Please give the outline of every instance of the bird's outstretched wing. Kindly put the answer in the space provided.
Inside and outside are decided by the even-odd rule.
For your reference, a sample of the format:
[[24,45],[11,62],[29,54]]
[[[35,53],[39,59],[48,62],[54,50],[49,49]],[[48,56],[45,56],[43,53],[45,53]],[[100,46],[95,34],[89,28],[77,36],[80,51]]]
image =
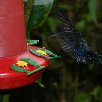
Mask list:
[[64,25],[63,27],[62,25],[62,31],[60,33],[56,33],[56,35],[58,39],[59,43],[64,51],[74,59],[78,61],[77,62],[92,63],[102,63],[102,56],[96,53],[91,51],[85,39],[83,38],[81,33],[77,31],[77,30],[74,25],[68,17],[66,17],[60,9],[56,9],[54,12],[56,16]]

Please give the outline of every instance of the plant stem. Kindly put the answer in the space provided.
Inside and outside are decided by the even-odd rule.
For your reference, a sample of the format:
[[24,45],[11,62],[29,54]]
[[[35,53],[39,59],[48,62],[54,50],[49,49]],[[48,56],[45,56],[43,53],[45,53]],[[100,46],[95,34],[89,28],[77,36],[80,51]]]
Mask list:
[[0,102],[2,102],[3,96],[4,95],[0,95]]
[[25,23],[26,27],[27,31],[27,39],[30,40],[30,29],[27,29],[28,27],[28,25],[31,13],[33,6],[34,0],[28,0],[28,3],[25,9]]
[[30,17],[30,16],[32,9],[34,1],[35,0],[28,0],[28,3],[25,9],[25,21],[26,29],[28,24]]
[[11,95],[3,95],[2,102],[9,102],[9,96]]

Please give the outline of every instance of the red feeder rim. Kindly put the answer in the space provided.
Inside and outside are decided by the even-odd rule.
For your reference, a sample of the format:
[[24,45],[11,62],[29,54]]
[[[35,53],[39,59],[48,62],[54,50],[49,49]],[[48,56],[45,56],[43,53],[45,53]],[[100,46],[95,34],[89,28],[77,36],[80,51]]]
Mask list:
[[[39,47],[27,46],[26,41],[26,36],[24,20],[23,4],[23,0],[0,0],[0,89],[8,89],[15,88],[30,84],[31,83],[38,79],[43,71],[44,71],[45,67],[47,67],[50,61],[45,58],[43,58],[44,56],[47,57],[43,54],[42,53],[43,57],[39,56],[41,55],[37,56],[36,54],[41,54],[39,49],[37,53],[36,50]],[[35,54],[32,52],[29,50],[35,51]],[[35,67],[34,65],[35,63]]]

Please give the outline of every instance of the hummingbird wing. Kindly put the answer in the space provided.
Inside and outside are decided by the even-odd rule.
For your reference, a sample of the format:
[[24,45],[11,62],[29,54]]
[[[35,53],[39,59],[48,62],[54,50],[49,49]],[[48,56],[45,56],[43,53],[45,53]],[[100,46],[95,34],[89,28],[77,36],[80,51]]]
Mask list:
[[89,47],[86,41],[82,36],[82,34],[78,31],[77,30],[74,25],[68,17],[66,17],[60,9],[56,9],[55,11],[56,17],[65,25],[63,26],[62,27],[62,31],[60,33],[56,33],[56,35],[58,39],[59,43],[64,51],[74,59],[78,60],[76,61],[78,62],[82,62],[87,64],[91,64],[96,63],[102,64],[102,55],[100,55],[96,52],[93,52]]
[[89,48],[85,40],[85,39],[82,38],[82,34],[76,30],[75,26],[74,25],[68,17],[66,19],[66,16],[64,16],[63,12],[62,12],[58,9],[56,9],[55,12],[56,17],[65,25],[63,26],[62,27],[62,32],[60,33],[56,33],[56,35],[58,39],[59,43],[64,51],[69,55],[78,61],[83,60],[84,60],[84,54],[86,50],[89,50]]

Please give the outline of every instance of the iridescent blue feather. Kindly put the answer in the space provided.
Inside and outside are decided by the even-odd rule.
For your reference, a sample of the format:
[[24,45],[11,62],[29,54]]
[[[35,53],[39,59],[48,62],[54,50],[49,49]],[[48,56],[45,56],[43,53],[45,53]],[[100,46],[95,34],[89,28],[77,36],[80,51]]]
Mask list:
[[54,13],[55,13],[56,17],[65,25],[63,26],[62,27],[62,31],[60,33],[56,33],[56,35],[58,39],[60,45],[63,50],[74,59],[78,62],[81,62],[89,64],[94,63],[101,63],[102,65],[102,56],[100,55],[96,52],[91,51],[91,50],[88,45],[85,39],[83,38],[81,33],[77,31],[73,23],[65,16],[64,15],[59,9],[56,9]]

